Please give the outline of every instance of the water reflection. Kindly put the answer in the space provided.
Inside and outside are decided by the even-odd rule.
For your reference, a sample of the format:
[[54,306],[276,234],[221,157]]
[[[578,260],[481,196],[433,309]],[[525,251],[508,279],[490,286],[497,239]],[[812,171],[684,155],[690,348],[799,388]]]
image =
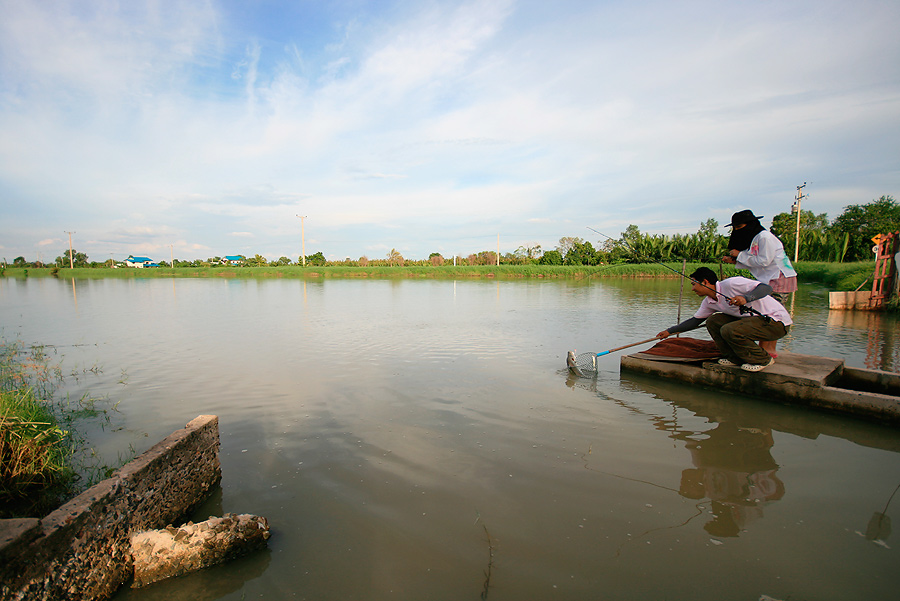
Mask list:
[[865,366],[870,369],[877,369],[885,371],[895,371],[900,363],[900,339],[898,339],[898,324],[896,316],[876,311],[854,311],[830,310],[827,316],[827,324],[830,331],[844,335],[849,331],[855,333],[858,338],[864,337],[866,354],[865,359]]
[[744,427],[732,422],[719,422],[714,429],[701,433],[702,439],[697,440],[695,435],[684,435],[685,447],[689,450],[694,467],[682,471],[680,493],[687,498],[698,500],[705,498],[711,500],[711,509],[714,516],[703,528],[713,536],[736,537],[753,521],[762,517],[762,507],[785,496],[785,486],[776,474],[778,466],[771,454],[774,443],[771,430]]
[[[772,454],[775,444],[774,432],[783,432],[814,440],[823,435],[840,437],[860,445],[895,452],[900,451],[900,442],[892,428],[848,427],[846,420],[827,414],[810,417],[807,413],[738,395],[723,395],[714,391],[698,390],[686,384],[664,381],[640,374],[621,375],[624,390],[641,392],[667,402],[672,408],[671,416],[649,411],[609,393],[608,383],[601,378],[580,378],[560,369],[567,387],[587,390],[636,414],[645,416],[656,430],[665,432],[670,439],[681,442],[689,453],[692,467],[682,469],[677,493],[687,499],[698,501],[698,513],[679,525],[684,526],[707,512],[713,516],[703,525],[704,530],[714,537],[731,538],[740,536],[750,524],[764,517],[764,508],[785,498],[787,488],[779,475],[780,466]],[[892,532],[888,510],[898,486],[882,510],[873,514],[866,529],[865,538],[883,546]],[[685,409],[695,416],[705,418],[712,428],[696,429],[679,427],[678,409]],[[596,469],[585,456],[585,468],[629,481],[633,478]],[[658,488],[675,490],[658,483],[644,482]]]
[[[763,517],[763,507],[784,497],[786,487],[777,474],[779,466],[772,455],[774,440],[772,429],[749,418],[742,420],[733,418],[734,411],[720,406],[718,410],[710,413],[709,422],[715,427],[699,430],[679,428],[677,410],[682,404],[672,401],[673,414],[669,416],[653,413],[603,392],[604,384],[596,378],[585,379],[568,374],[565,381],[567,387],[587,389],[635,413],[646,416],[656,429],[665,432],[669,438],[681,442],[689,453],[692,466],[682,470],[678,490],[672,489],[684,498],[708,503],[712,517],[703,527],[709,534],[719,537],[737,537],[750,523]],[[673,398],[671,392],[662,396],[668,386],[622,377],[630,390],[639,389],[660,399]],[[648,482],[659,488],[668,487]],[[598,470],[585,464],[588,469]]]
[[145,601],[213,601],[240,590],[250,582],[261,577],[266,571],[271,563],[272,553],[270,549],[265,549],[247,556],[182,576],[159,582],[140,589],[122,588],[116,596],[117,601],[131,601],[136,598]]
[[891,503],[894,497],[900,488],[900,484],[898,484],[882,510],[875,512],[869,521],[865,535],[866,539],[886,547],[886,542],[892,533],[890,516],[887,513]]
[[[270,551],[210,571],[121,595],[130,601],[186,597],[202,599],[464,599],[489,591],[489,599],[657,599],[708,601],[721,598],[895,599],[897,550],[889,548],[891,496],[900,473],[900,438],[896,430],[746,397],[618,371],[620,355],[601,358],[596,380],[576,380],[563,369],[566,349],[611,348],[650,336],[674,321],[679,281],[517,282],[222,280],[77,280],[77,312],[68,280],[31,279],[28,283],[0,279],[0,304],[6,328],[29,342],[72,346],[66,360],[104,366],[89,388],[119,401],[129,430],[148,433],[139,452],[201,413],[220,415],[223,488],[195,520],[227,512],[264,514],[273,525]],[[793,352],[836,355],[859,367],[866,354],[866,330],[827,326],[827,299],[806,287],[796,299]],[[114,433],[98,430],[92,439],[115,451]],[[883,319],[875,326],[890,330],[892,321]]]

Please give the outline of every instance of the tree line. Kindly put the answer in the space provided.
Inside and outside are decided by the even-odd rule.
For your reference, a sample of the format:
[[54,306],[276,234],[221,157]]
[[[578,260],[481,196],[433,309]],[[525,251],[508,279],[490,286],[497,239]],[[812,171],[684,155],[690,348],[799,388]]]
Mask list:
[[[839,216],[830,222],[826,213],[816,215],[810,211],[791,212],[780,213],[772,219],[770,231],[781,239],[787,254],[792,260],[799,240],[798,261],[837,262],[851,262],[873,259],[874,236],[900,230],[900,205],[888,194],[867,204],[847,206]],[[718,233],[719,225],[714,218],[701,224],[697,233],[668,235],[641,233],[637,225],[629,225],[617,240],[601,240],[596,247],[581,238],[564,237],[554,250],[535,253],[535,249],[521,248],[517,251],[517,258],[522,262],[534,262],[553,265],[593,265],[623,263],[640,263],[652,261],[668,262],[684,260],[695,262],[717,261],[726,253],[729,236]]]
[[[719,225],[714,218],[701,223],[697,233],[671,235],[642,233],[637,225],[629,225],[618,239],[603,239],[594,244],[579,237],[562,237],[555,249],[545,250],[538,244],[520,246],[513,252],[499,255],[499,263],[510,265],[602,265],[606,264],[686,261],[695,262],[717,261],[726,253],[728,236],[718,233]],[[889,194],[866,204],[848,206],[831,222],[825,213],[816,215],[811,211],[792,212],[780,213],[772,219],[770,231],[781,239],[788,256],[793,259],[795,246],[799,239],[799,261],[848,262],[872,259],[873,236],[900,230],[900,205]],[[351,266],[355,267],[386,266],[497,265],[498,253],[489,250],[447,258],[436,252],[423,260],[407,259],[394,248],[381,259],[363,256],[358,259],[327,260],[321,251],[294,260],[285,256],[272,261],[258,254],[252,257],[241,256],[240,266],[283,266],[304,264],[308,266]],[[175,259],[172,265],[165,261],[158,262],[163,267],[205,267],[225,265],[226,261],[220,256],[188,261]],[[48,266],[38,261],[30,263],[20,256],[14,259],[12,267],[69,267],[70,251],[66,250]],[[109,267],[122,265],[111,259],[100,262],[91,262],[86,254],[72,249],[70,262],[76,267]]]

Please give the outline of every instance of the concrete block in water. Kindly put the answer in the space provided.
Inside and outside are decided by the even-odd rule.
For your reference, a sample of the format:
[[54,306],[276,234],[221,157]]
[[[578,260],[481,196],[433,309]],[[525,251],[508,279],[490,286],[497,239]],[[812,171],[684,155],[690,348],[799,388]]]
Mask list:
[[265,547],[270,534],[268,521],[263,516],[227,514],[223,517],[213,517],[202,523],[189,523],[178,528],[170,526],[164,529],[140,532],[131,537],[131,543],[134,566],[134,579],[133,588],[138,588],[161,580],[199,570],[240,556]]

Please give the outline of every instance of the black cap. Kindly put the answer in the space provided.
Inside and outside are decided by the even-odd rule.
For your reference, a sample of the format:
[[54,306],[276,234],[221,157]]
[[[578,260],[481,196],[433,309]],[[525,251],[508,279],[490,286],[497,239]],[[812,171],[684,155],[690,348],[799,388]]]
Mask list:
[[763,216],[755,216],[751,210],[743,210],[733,214],[731,222],[724,227],[732,227],[736,225],[745,224],[749,223],[755,220],[757,221],[763,218]]

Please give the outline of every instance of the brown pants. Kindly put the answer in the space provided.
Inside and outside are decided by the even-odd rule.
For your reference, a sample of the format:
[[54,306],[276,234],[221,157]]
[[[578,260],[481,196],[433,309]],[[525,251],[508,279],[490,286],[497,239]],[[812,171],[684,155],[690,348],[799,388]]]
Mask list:
[[715,313],[706,320],[707,330],[723,356],[736,364],[742,364],[746,363],[760,365],[768,363],[770,357],[768,353],[760,348],[757,342],[763,340],[778,340],[787,334],[789,327],[778,321],[772,320],[767,321],[758,316],[742,317],[736,317],[723,313]]

